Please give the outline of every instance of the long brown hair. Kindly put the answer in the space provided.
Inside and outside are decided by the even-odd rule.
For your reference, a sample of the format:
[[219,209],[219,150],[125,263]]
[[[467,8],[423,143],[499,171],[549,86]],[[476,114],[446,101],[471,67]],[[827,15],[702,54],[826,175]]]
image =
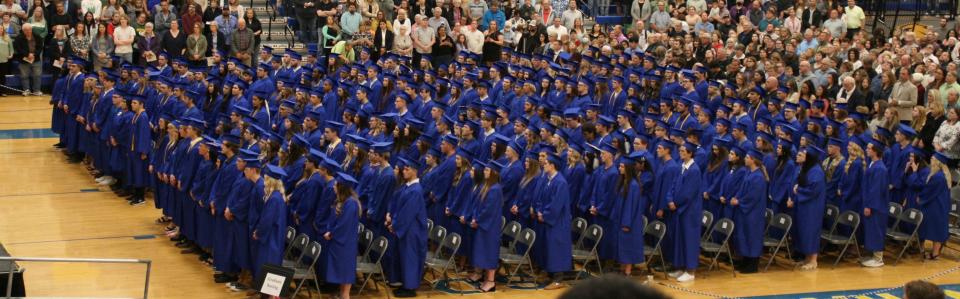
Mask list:
[[485,179],[480,191],[480,200],[484,202],[489,191],[494,185],[499,183],[500,179],[500,176],[498,172],[490,168],[490,173],[489,177]]
[[363,210],[358,200],[357,200],[355,191],[349,186],[338,182],[339,183],[335,183],[336,198],[335,211],[338,216],[342,214],[342,208],[344,204],[347,200],[352,200],[357,201],[358,207],[358,217]]

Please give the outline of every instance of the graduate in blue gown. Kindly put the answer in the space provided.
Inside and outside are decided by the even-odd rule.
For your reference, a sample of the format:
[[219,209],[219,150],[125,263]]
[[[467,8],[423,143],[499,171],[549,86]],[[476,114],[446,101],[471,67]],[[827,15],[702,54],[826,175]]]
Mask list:
[[792,192],[797,180],[797,164],[800,162],[794,162],[791,149],[792,145],[788,140],[780,139],[776,148],[777,155],[776,162],[773,169],[768,169],[768,172],[771,177],[770,188],[770,200],[767,205],[768,208],[772,209],[775,214],[786,211],[786,200]]
[[215,219],[214,226],[216,233],[213,242],[214,265],[219,273],[215,275],[215,282],[222,283],[236,280],[239,269],[232,264],[233,238],[231,231],[233,222],[225,217],[225,211],[233,193],[237,182],[243,180],[242,173],[242,162],[237,154],[240,139],[234,135],[225,134],[220,140],[221,149],[224,159],[221,163],[220,171],[209,193],[208,204]]
[[755,149],[749,151],[744,160],[748,172],[743,179],[736,196],[730,199],[730,204],[733,208],[733,219],[736,224],[733,239],[735,252],[743,258],[737,270],[743,273],[754,273],[758,271],[759,258],[763,252],[763,242],[766,223],[764,212],[766,208],[765,203],[768,197],[768,176],[763,165],[763,153]]
[[863,199],[861,192],[863,172],[866,170],[865,156],[863,148],[859,142],[859,138],[852,138],[847,143],[847,150],[848,156],[843,165],[839,166],[841,171],[838,186],[837,193],[840,212],[851,211],[858,213],[861,211]]
[[327,246],[323,249],[329,252],[325,261],[325,282],[339,285],[341,298],[349,298],[351,285],[355,283],[358,245],[358,236],[357,231],[360,224],[359,220],[362,209],[354,189],[357,184],[355,177],[343,172],[337,173],[335,186],[336,200],[332,209],[334,218],[331,222],[330,229],[323,237],[327,242]]
[[370,166],[372,177],[369,183],[369,192],[367,196],[366,212],[364,222],[366,226],[373,231],[375,235],[388,236],[384,223],[385,216],[388,212],[388,206],[394,193],[394,189],[397,184],[397,180],[393,170],[389,162],[389,152],[392,147],[392,143],[386,142],[372,144],[369,156]]
[[648,160],[652,160],[652,156],[645,152],[633,152],[629,156],[621,158],[618,164],[618,170],[620,177],[616,191],[617,197],[615,210],[617,214],[617,230],[607,233],[612,234],[616,233],[618,237],[617,252],[615,260],[622,265],[622,272],[628,276],[632,273],[633,265],[643,263],[645,258],[643,250],[644,246],[644,222],[645,212],[649,206],[649,191],[653,182],[653,174],[650,169]]
[[827,142],[827,156],[824,160],[821,166],[825,173],[827,186],[827,203],[834,205],[839,207],[841,205],[839,195],[839,184],[842,173],[843,165],[847,162],[843,155],[842,150],[846,145],[843,140],[836,138],[829,138]]
[[313,226],[316,206],[323,188],[327,184],[323,176],[319,172],[323,159],[323,154],[317,150],[311,149],[304,164],[304,177],[297,181],[290,196],[290,220],[288,224],[296,228],[298,232],[311,236],[316,236],[318,235]]
[[570,200],[569,188],[565,178],[560,174],[559,169],[564,162],[557,154],[549,153],[543,167],[543,180],[540,184],[542,188],[540,195],[535,198],[534,209],[537,225],[542,226],[544,234],[536,236],[536,242],[545,244],[544,249],[544,262],[539,266],[550,275],[550,282],[544,289],[550,290],[562,288],[562,273],[572,269],[572,246]]
[[745,160],[747,152],[738,146],[734,146],[729,153],[728,158],[728,170],[721,183],[719,195],[719,214],[714,214],[714,219],[720,219],[725,218],[734,219],[735,213],[735,208],[730,204],[730,200],[735,197],[740,190],[744,178],[749,171],[745,168]]
[[[926,176],[915,175],[910,178],[911,184],[922,185],[916,201],[919,208],[924,214],[923,222],[920,227],[919,236],[921,240],[928,240],[932,242],[932,251],[926,254],[925,259],[935,260],[940,256],[942,247],[949,237],[948,228],[950,205],[950,192],[951,184],[950,171],[947,166],[950,159],[941,152],[935,152],[930,163],[929,172]],[[909,166],[917,173],[918,165],[914,163]]]
[[480,272],[473,275],[469,280],[480,283],[479,288],[481,292],[491,292],[496,291],[494,277],[499,264],[499,258],[503,196],[503,192],[500,182],[500,173],[504,170],[504,165],[495,161],[490,161],[483,170],[483,176],[472,215],[468,217],[473,236],[473,246],[470,258],[471,264]]
[[695,272],[699,261],[701,228],[702,206],[701,185],[702,175],[694,160],[697,146],[691,143],[685,143],[679,150],[681,162],[680,167],[680,173],[673,186],[673,191],[665,197],[664,213],[668,227],[674,228],[671,240],[673,254],[669,257],[676,270],[667,274],[671,277],[675,278],[680,282],[687,282],[695,280]]
[[144,195],[146,187],[149,185],[149,175],[147,171],[148,160],[149,154],[152,148],[152,141],[148,115],[143,104],[143,98],[139,96],[130,96],[131,109],[134,114],[129,124],[130,130],[130,144],[127,161],[127,173],[128,183],[134,190],[131,205],[139,205],[145,203]]
[[282,179],[287,175],[281,167],[271,164],[266,167],[266,177],[261,177],[259,169],[247,168],[248,172],[257,172],[252,174],[257,180],[262,180],[264,189],[261,198],[254,198],[250,200],[259,200],[263,202],[258,221],[254,227],[251,237],[257,248],[253,268],[254,278],[264,275],[261,270],[264,264],[280,265],[282,261],[284,251],[287,214],[287,210],[283,187]]
[[786,206],[795,210],[794,232],[793,243],[798,253],[805,255],[805,260],[801,266],[802,270],[812,270],[817,268],[817,258],[820,247],[820,234],[826,199],[826,187],[825,176],[819,164],[818,157],[824,155],[823,151],[810,145],[801,149],[796,156],[796,163],[800,165],[800,171],[797,175],[795,187],[790,188],[790,195],[787,199]]
[[605,232],[612,232],[604,235],[601,240],[598,252],[600,259],[605,260],[610,260],[616,258],[618,245],[617,244],[617,234],[611,233],[617,231],[620,221],[616,216],[614,209],[617,199],[617,183],[620,178],[616,161],[618,152],[617,148],[609,143],[602,143],[599,148],[601,165],[594,171],[599,173],[594,182],[594,190],[591,203],[590,213],[593,217],[593,221],[604,229]]
[[419,167],[418,162],[399,158],[399,168],[403,179],[403,183],[396,192],[395,202],[388,214],[386,222],[389,232],[396,236],[397,242],[390,245],[399,248],[399,255],[403,258],[398,262],[400,265],[402,286],[394,290],[393,295],[400,298],[416,296],[416,292],[424,273],[424,262],[426,257],[427,243],[426,211],[423,190],[419,183],[418,172]]
[[728,171],[728,158],[729,152],[726,143],[723,139],[716,139],[711,144],[712,150],[704,171],[703,189],[704,210],[709,211],[714,215],[722,217],[723,205],[720,201],[721,193],[721,189]]
[[864,174],[862,190],[863,200],[863,207],[861,215],[864,239],[863,244],[865,250],[872,253],[872,257],[860,263],[866,267],[883,267],[883,256],[887,225],[889,197],[892,195],[888,188],[889,182],[888,170],[883,162],[884,146],[875,139],[870,141],[867,151],[867,156],[870,161]]
[[[231,222],[229,232],[232,236],[230,259],[232,264],[231,268],[248,273],[253,270],[252,259],[250,247],[250,222],[254,217],[250,208],[252,200],[262,200],[264,189],[262,180],[253,176],[254,172],[258,174],[261,167],[260,162],[256,157],[245,157],[236,164],[243,169],[242,174],[234,184],[233,191],[230,195],[224,213],[225,218]],[[235,286],[242,283],[234,283]]]

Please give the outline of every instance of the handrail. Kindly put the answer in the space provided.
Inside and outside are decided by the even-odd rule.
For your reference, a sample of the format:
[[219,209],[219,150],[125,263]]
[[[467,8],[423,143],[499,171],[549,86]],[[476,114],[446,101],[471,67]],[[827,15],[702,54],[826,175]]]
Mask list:
[[145,282],[144,287],[143,298],[148,299],[148,294],[152,261],[148,259],[114,259],[92,258],[54,258],[32,257],[0,257],[0,261],[9,261],[11,262],[8,268],[9,274],[8,274],[5,298],[11,298],[12,293],[14,270],[16,265],[15,261],[36,262],[72,263],[114,263],[137,264],[146,264]]

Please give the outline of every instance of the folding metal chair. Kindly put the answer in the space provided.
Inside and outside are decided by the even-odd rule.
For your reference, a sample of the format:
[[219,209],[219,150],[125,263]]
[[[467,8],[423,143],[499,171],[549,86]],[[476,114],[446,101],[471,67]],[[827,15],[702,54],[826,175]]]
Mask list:
[[319,283],[316,276],[315,267],[321,255],[321,246],[318,242],[314,241],[309,243],[309,245],[303,255],[294,267],[294,272],[293,281],[297,282],[297,286],[294,292],[290,297],[295,299],[297,294],[307,280],[313,280],[315,286],[318,294],[320,294]]
[[301,233],[294,238],[293,242],[289,244],[284,253],[282,261],[281,266],[289,268],[295,267],[305,253],[307,247],[310,242],[310,238],[305,234]]
[[707,240],[711,234],[711,228],[713,224],[714,220],[714,215],[710,212],[704,209],[701,223],[702,223],[703,232],[702,235],[701,240]]
[[[527,265],[531,274],[534,270],[531,259],[529,255],[534,243],[536,240],[536,233],[531,229],[528,228],[523,230],[518,236],[517,243],[525,245],[525,249],[522,254],[500,252],[500,258],[501,266],[508,272],[507,282],[508,286],[523,265]],[[513,269],[509,270],[508,265],[516,265]],[[536,282],[536,277],[533,277],[535,284]]]
[[[722,218],[714,225],[710,232],[710,235],[720,235],[722,241],[718,242],[712,242],[709,238],[701,241],[701,251],[707,253],[712,253],[714,254],[710,261],[707,271],[711,271],[716,264],[718,269],[719,267],[717,260],[722,253],[726,253],[728,257],[730,264],[733,265],[732,255],[729,244],[729,240],[734,230],[734,222],[727,218]],[[734,277],[736,277],[736,271],[732,270]]]
[[501,240],[505,241],[507,246],[500,246],[500,254],[509,253],[515,253],[516,249],[515,245],[516,245],[518,237],[522,230],[522,227],[520,223],[515,221],[511,221],[503,228],[501,236]]
[[368,261],[368,256],[371,250],[372,246],[371,246],[374,239],[374,235],[373,231],[365,229],[359,236],[358,241],[358,251],[360,254],[357,260],[359,262]]
[[427,268],[435,279],[431,281],[429,279],[428,281],[436,291],[437,283],[441,280],[440,275],[446,277],[448,273],[448,269],[452,267],[455,276],[459,271],[455,258],[461,245],[462,239],[460,235],[456,233],[452,233],[447,235],[436,251],[435,257],[428,257],[425,262]]
[[[381,262],[384,255],[388,247],[388,241],[385,237],[381,236],[375,239],[371,247],[370,254],[372,255],[370,260],[366,262],[357,262],[357,272],[360,273],[363,281],[357,293],[359,295],[363,291],[370,280],[372,279],[374,275],[379,274],[385,279],[385,276]],[[379,289],[375,281],[374,286],[377,290]],[[387,297],[389,298],[391,292],[387,291]]]
[[899,216],[897,222],[913,225],[913,227],[909,232],[901,230],[900,225],[895,226],[893,230],[888,230],[886,233],[886,237],[891,240],[899,242],[906,242],[900,251],[895,260],[893,265],[897,265],[902,256],[910,246],[911,242],[915,243],[920,251],[924,251],[921,241],[919,239],[918,232],[923,220],[923,215],[922,211],[912,208],[910,208],[902,212]]
[[823,223],[821,231],[821,238],[833,232],[840,212],[839,208],[835,205],[827,204],[825,207],[824,217],[823,218]]
[[[655,257],[659,257],[661,265],[665,264],[664,257],[662,251],[661,243],[666,234],[667,227],[662,221],[655,220],[647,224],[644,229],[644,235],[646,239],[653,240],[653,246],[648,246],[645,241],[644,247],[644,251],[647,269],[649,271],[653,274],[653,270],[651,266]],[[667,272],[663,273],[665,280],[667,277]]]
[[901,214],[904,208],[899,204],[895,202],[888,202],[888,224],[887,231],[889,232],[894,230],[898,230],[899,224],[901,220]]
[[571,225],[574,243],[573,245],[575,249],[581,247],[586,229],[587,229],[588,223],[586,220],[580,217],[575,217],[572,221]]
[[285,238],[285,246],[289,246],[296,236],[296,229],[290,226],[288,226],[286,231]]
[[589,240],[591,245],[582,245],[573,249],[572,254],[574,263],[583,261],[582,270],[577,272],[576,280],[579,280],[583,272],[588,272],[587,267],[590,263],[595,261],[598,266],[600,275],[603,273],[602,264],[599,258],[597,250],[599,244],[603,236],[603,229],[598,225],[594,224],[587,227],[581,239],[585,240]]
[[[859,214],[853,211],[845,211],[839,215],[836,222],[830,232],[825,235],[821,235],[821,239],[827,244],[842,246],[841,252],[838,254],[837,258],[833,264],[833,269],[844,256],[849,246],[852,244],[857,253],[858,259],[860,256],[859,246],[856,236],[856,232],[859,227],[860,222],[860,218]],[[848,228],[847,233],[842,233],[838,232],[838,227],[843,226]]]
[[360,234],[364,232],[366,230],[364,225],[362,223],[358,223],[358,234]]
[[[780,248],[785,248],[788,258],[792,256],[788,238],[790,230],[792,227],[792,217],[785,213],[780,213],[772,217],[765,231],[763,243],[765,248],[772,248],[772,252],[768,261],[765,266],[763,271],[766,272],[770,266],[775,260]],[[780,233],[782,233],[778,239],[769,233],[771,229],[774,229]]]
[[764,215],[765,219],[765,222],[767,226],[768,228],[773,220],[774,214],[774,213],[772,209],[766,207]]
[[435,225],[430,232],[428,239],[428,243],[436,245],[437,249],[433,251],[428,250],[427,254],[427,258],[435,257],[436,252],[434,251],[439,250],[440,245],[443,241],[447,234],[447,230],[443,226]]
[[434,227],[434,223],[431,219],[427,219],[427,230],[428,232],[432,231],[433,227]]

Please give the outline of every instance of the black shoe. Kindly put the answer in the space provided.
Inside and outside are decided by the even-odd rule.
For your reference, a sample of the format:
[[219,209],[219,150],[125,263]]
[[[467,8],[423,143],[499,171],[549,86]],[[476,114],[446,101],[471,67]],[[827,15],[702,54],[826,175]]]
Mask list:
[[141,198],[136,198],[138,199],[130,200],[129,203],[132,206],[139,206],[145,204],[145,200]]
[[179,242],[184,240],[186,238],[182,235],[178,235],[178,236],[170,238],[169,240],[175,242]]
[[416,297],[417,295],[415,290],[403,289],[405,288],[400,288],[393,291],[393,295],[398,298],[409,298]]
[[238,280],[238,278],[236,275],[224,274],[223,276],[219,277],[215,277],[215,282],[218,283],[225,283],[234,282]]
[[193,246],[190,241],[184,239],[177,243],[175,246],[182,249],[191,248],[189,247]]
[[54,143],[53,147],[59,148],[63,148],[66,146],[61,142],[59,142],[55,144]]
[[181,250],[180,254],[191,254],[198,253],[198,251],[194,248],[191,248],[187,249]]

